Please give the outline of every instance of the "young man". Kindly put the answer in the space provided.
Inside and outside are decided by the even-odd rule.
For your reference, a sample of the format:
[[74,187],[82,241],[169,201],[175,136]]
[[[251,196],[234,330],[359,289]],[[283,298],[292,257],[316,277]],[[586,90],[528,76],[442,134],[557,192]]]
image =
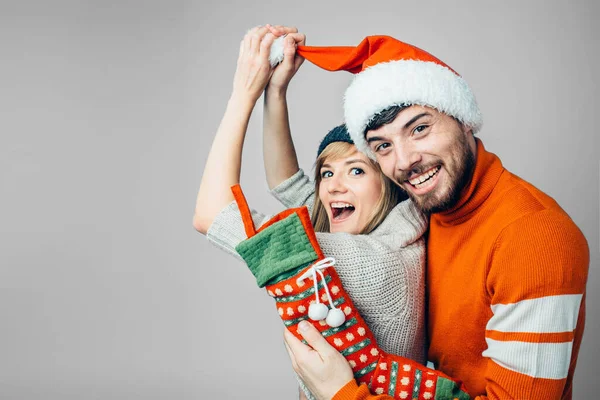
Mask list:
[[[473,135],[481,128],[482,119],[474,97],[465,81],[443,62],[418,48],[384,36],[367,37],[357,48],[332,48],[298,47],[297,54],[328,70],[347,70],[357,74],[345,95],[346,124],[357,147],[378,161],[384,173],[405,190],[430,217],[427,270],[429,342],[429,358],[439,370],[463,382],[472,397],[479,399],[571,399],[572,381],[585,321],[585,294],[589,261],[589,250],[583,234],[553,199],[505,169],[497,156],[486,151],[481,141]],[[318,399],[365,399],[371,397],[366,386],[358,387],[344,359],[309,324],[300,324],[299,331],[314,351],[286,331],[285,340],[295,369]],[[399,379],[379,399],[403,390],[407,398],[443,398],[442,393],[428,391],[427,367],[416,370],[400,371]]]

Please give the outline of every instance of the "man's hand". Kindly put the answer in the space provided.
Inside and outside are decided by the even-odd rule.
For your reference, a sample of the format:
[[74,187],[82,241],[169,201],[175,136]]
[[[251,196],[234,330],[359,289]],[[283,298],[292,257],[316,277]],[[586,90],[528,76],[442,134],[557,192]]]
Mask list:
[[266,90],[274,91],[285,92],[292,78],[298,70],[305,59],[300,56],[296,55],[296,49],[298,45],[305,45],[305,35],[298,32],[297,28],[293,27],[287,27],[278,25],[276,26],[267,25],[271,34],[278,37],[286,34],[284,41],[284,58],[280,64],[275,69]]
[[329,400],[346,384],[354,378],[350,365],[342,355],[323,338],[319,331],[311,324],[306,321],[298,323],[298,331],[311,347],[305,345],[286,329],[284,333],[284,341],[294,369],[315,397],[319,400]]

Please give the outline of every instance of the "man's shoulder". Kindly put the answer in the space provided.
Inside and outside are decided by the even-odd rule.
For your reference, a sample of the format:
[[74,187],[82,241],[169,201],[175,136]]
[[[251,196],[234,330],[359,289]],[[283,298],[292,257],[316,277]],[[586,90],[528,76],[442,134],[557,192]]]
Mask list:
[[552,197],[542,191],[529,182],[510,172],[505,170],[488,201],[493,207],[494,213],[499,215],[505,221],[505,225],[511,225],[520,221],[532,221],[532,223],[541,223],[554,220],[558,223],[576,226],[569,216]]
[[532,235],[541,239],[548,238],[552,242],[557,239],[566,239],[585,242],[583,235],[575,223],[553,198],[522,178],[509,172],[505,171],[489,201],[493,203],[493,212],[498,220],[503,222],[500,227],[502,236],[506,239],[512,236]]

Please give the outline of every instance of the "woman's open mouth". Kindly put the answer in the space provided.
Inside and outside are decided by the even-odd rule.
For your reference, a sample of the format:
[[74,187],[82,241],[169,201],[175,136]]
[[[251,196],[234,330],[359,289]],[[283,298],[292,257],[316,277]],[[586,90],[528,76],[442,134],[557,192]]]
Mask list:
[[355,208],[352,204],[343,202],[331,202],[330,205],[332,213],[332,217],[333,221],[340,221],[344,220],[348,218],[355,212]]

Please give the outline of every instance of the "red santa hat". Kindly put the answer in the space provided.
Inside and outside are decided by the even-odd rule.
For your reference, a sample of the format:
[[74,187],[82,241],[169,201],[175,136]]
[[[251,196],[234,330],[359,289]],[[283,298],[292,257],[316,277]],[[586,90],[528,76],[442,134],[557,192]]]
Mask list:
[[[364,136],[366,127],[376,114],[394,105],[418,105],[429,106],[455,118],[472,129],[475,134],[482,126],[482,117],[474,96],[464,79],[446,64],[426,51],[388,36],[368,36],[357,46],[318,47],[314,46],[298,46],[297,50],[298,54],[321,68],[331,71],[346,70],[356,75],[344,95],[344,112],[347,129],[357,148],[374,159],[374,155],[369,149]],[[275,64],[283,59],[283,42],[277,39],[271,50],[271,63]]]

